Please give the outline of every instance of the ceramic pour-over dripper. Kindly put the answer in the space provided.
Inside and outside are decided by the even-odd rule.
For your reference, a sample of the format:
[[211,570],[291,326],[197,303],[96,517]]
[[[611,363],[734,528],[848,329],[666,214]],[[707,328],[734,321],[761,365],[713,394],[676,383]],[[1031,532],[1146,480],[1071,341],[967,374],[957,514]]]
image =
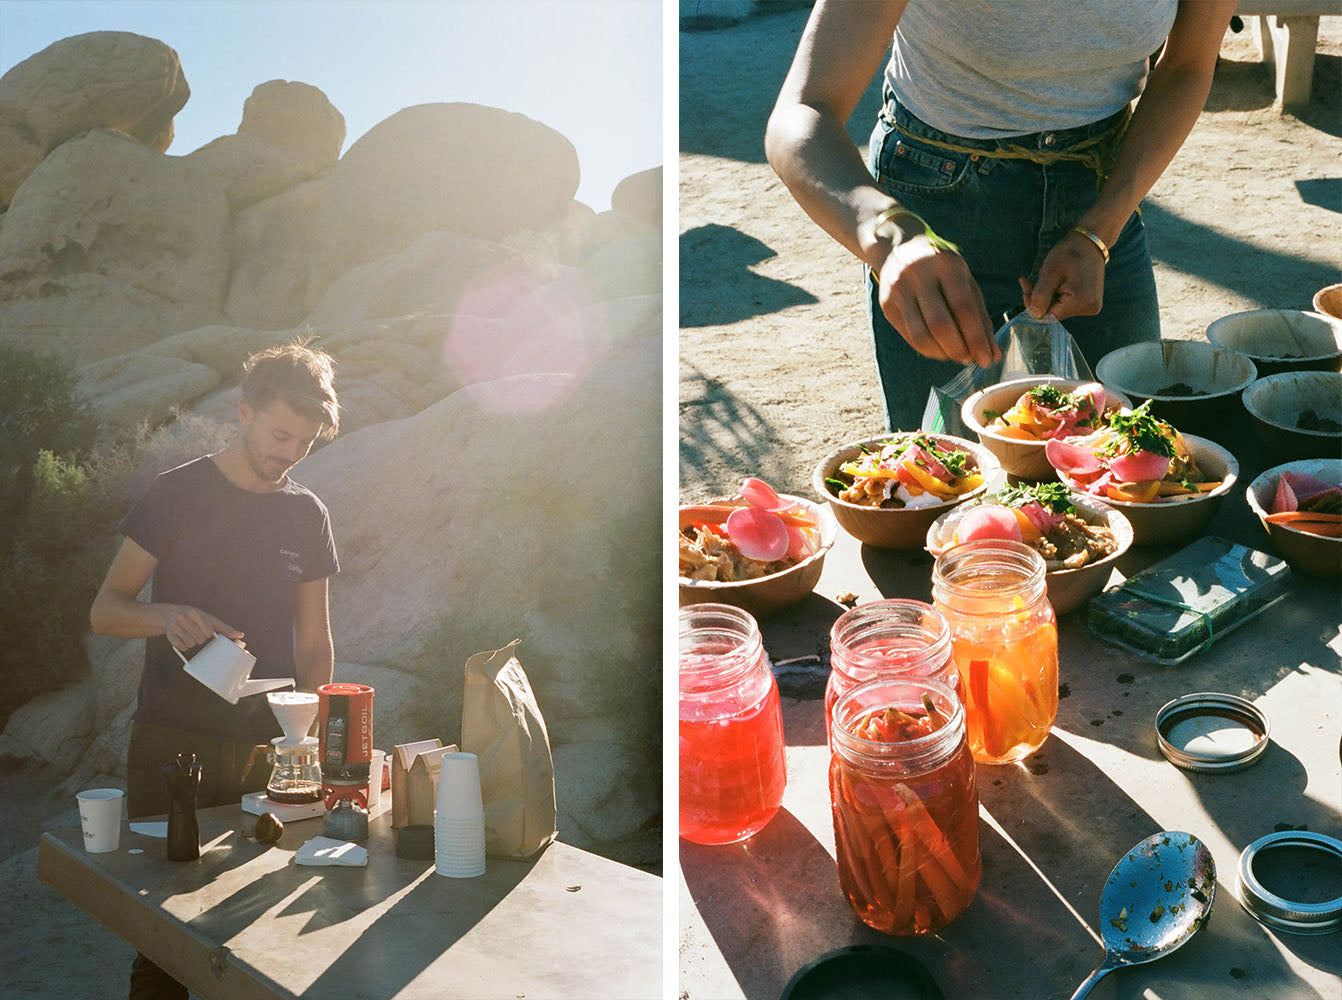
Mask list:
[[238,643],[216,632],[214,636],[189,660],[179,649],[172,647],[184,664],[185,671],[231,704],[236,705],[241,698],[286,687],[292,687],[294,682],[291,678],[250,679],[250,673],[257,659]]
[[268,702],[284,734],[283,741],[285,745],[298,745],[302,743],[309,732],[318,712],[319,702],[318,694],[311,692],[286,691],[282,692],[272,692],[267,695]]

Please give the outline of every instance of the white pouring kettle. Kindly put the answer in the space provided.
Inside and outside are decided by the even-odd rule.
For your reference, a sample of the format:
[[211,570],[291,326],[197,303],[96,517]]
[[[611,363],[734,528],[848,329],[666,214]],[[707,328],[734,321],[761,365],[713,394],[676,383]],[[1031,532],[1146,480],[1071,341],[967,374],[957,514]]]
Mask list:
[[250,673],[257,659],[236,642],[217,632],[190,660],[177,647],[172,647],[182,661],[186,672],[231,704],[236,705],[241,698],[295,685],[292,678],[250,679]]

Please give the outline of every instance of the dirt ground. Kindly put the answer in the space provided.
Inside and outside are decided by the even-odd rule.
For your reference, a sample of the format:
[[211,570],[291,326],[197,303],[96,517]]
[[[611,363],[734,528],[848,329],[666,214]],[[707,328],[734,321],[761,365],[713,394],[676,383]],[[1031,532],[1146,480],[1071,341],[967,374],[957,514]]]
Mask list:
[[[823,456],[845,442],[882,433],[884,418],[864,310],[861,266],[805,216],[764,161],[762,135],[767,118],[809,12],[803,8],[755,16],[721,31],[680,32],[680,253],[679,490],[686,502],[732,492],[743,476],[755,473],[785,491],[809,497],[811,470]],[[1342,257],[1342,16],[1322,18],[1311,103],[1296,115],[1274,110],[1271,70],[1259,61],[1251,27],[1225,36],[1212,92],[1192,135],[1143,203],[1166,339],[1203,339],[1206,325],[1221,316],[1252,308],[1309,308],[1315,290],[1341,279]],[[850,122],[849,132],[864,146],[880,100],[873,86]]]

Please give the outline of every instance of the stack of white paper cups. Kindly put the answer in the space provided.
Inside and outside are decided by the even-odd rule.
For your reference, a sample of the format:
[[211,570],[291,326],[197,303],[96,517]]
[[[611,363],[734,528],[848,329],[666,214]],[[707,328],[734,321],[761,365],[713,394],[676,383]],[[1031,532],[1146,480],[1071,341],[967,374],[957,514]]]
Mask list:
[[435,868],[439,875],[461,878],[476,877],[485,873],[485,829],[478,759],[475,754],[457,752],[444,754],[441,759],[439,779],[436,795],[436,808],[434,832]]

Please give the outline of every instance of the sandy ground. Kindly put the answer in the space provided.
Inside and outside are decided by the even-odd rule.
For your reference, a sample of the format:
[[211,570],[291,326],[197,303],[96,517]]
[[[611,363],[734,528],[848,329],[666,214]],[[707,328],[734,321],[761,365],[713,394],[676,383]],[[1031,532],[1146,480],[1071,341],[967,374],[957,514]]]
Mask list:
[[[806,218],[763,160],[763,128],[809,12],[795,9],[756,16],[725,30],[680,33],[680,496],[687,501],[730,493],[745,474],[758,474],[780,489],[809,496],[811,469],[834,446],[883,432],[884,419],[865,317],[859,264]],[[1296,116],[1274,111],[1271,71],[1259,62],[1251,28],[1226,36],[1209,102],[1187,142],[1143,204],[1166,338],[1203,339],[1206,325],[1221,316],[1251,308],[1309,308],[1313,293],[1342,273],[1342,159],[1342,17],[1322,18],[1311,104]],[[850,122],[850,133],[864,146],[880,101],[873,86]]]

